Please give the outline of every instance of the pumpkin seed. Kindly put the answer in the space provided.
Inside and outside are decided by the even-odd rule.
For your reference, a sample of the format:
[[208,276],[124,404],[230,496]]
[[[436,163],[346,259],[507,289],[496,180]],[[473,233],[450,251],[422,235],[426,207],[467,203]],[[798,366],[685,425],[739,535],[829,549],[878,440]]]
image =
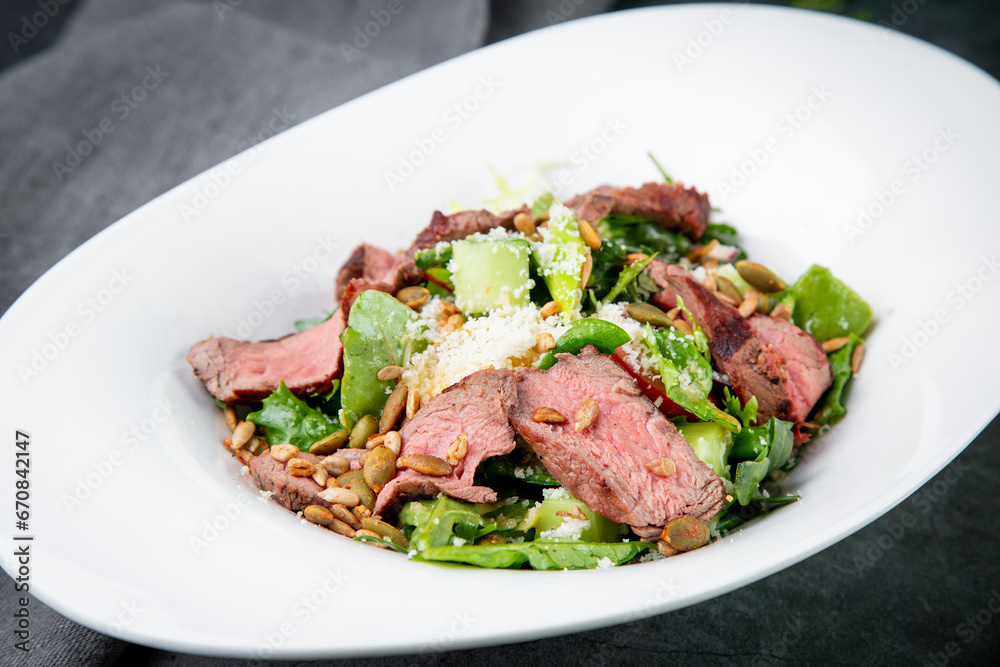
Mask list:
[[349,437],[349,448],[364,448],[368,438],[377,433],[379,429],[379,420],[373,415],[368,414],[361,417],[354,426]]
[[306,459],[298,458],[291,458],[286,465],[287,470],[291,475],[299,477],[311,477],[315,470],[315,465]]
[[270,450],[271,457],[275,460],[282,463],[286,463],[300,452],[298,448],[288,443],[284,443],[273,446]]
[[559,313],[562,309],[561,304],[554,300],[546,303],[540,310],[540,315],[543,320],[555,315]]
[[574,427],[576,432],[580,432],[586,429],[594,422],[598,415],[599,411],[599,406],[594,398],[588,397],[582,401],[575,415]]
[[417,309],[427,301],[430,295],[430,291],[421,286],[409,286],[399,290],[396,295],[397,300],[398,300],[410,308]]
[[[363,478],[352,478],[344,487],[356,493],[360,499],[360,503],[364,505],[369,511],[374,507],[375,499],[375,495],[367,483]],[[363,471],[358,471],[363,475]]]
[[362,529],[373,532],[379,537],[386,539],[403,548],[407,548],[409,544],[404,534],[391,525],[374,517],[369,517],[361,520]]
[[398,421],[405,408],[408,390],[405,383],[400,382],[396,386],[386,403],[379,421],[378,434],[384,434],[393,428]]
[[390,449],[383,445],[379,445],[371,451],[364,464],[364,479],[373,492],[378,493],[396,474],[395,455]]
[[532,419],[533,421],[541,423],[562,423],[567,421],[566,417],[551,407],[539,407],[533,412]]
[[242,449],[248,443],[255,433],[256,425],[250,422],[243,421],[239,423],[234,431],[231,440],[233,449]]
[[406,468],[410,469],[423,474],[435,476],[443,476],[451,474],[452,470],[452,466],[445,460],[435,456],[418,453],[405,455],[399,459],[399,464]]
[[342,505],[345,507],[353,507],[361,502],[361,497],[355,492],[350,489],[339,488],[341,489],[324,489],[319,492],[319,497],[332,505]]
[[737,304],[742,301],[742,295],[739,290],[732,281],[725,277],[720,275],[716,275],[716,283],[718,291],[720,292],[730,299]]
[[671,326],[671,320],[664,311],[649,303],[630,303],[625,305],[625,309],[629,316],[638,321],[660,327]]
[[323,438],[310,446],[309,452],[318,456],[323,456],[331,454],[342,447],[348,442],[350,434],[347,429],[340,429]]
[[535,222],[530,215],[522,212],[517,214],[513,219],[513,223],[516,230],[522,233],[526,236],[531,236],[536,233],[537,230]]
[[593,250],[599,249],[601,245],[601,239],[598,233],[590,223],[584,220],[580,220],[578,224],[580,235],[586,245]]
[[334,516],[327,508],[317,505],[308,505],[303,511],[303,515],[306,520],[318,525],[325,526],[329,525],[334,520]]
[[330,475],[342,475],[350,469],[350,461],[344,457],[335,455],[331,455],[326,457],[321,461],[321,465],[325,468]]
[[735,263],[735,268],[743,279],[753,287],[765,293],[777,292],[786,289],[784,282],[772,271],[768,268],[758,263],[747,260],[742,260]]
[[702,546],[708,542],[710,535],[709,526],[704,522],[694,517],[685,516],[673,519],[663,530],[661,536],[663,540],[667,542],[669,546],[678,551],[688,551]]

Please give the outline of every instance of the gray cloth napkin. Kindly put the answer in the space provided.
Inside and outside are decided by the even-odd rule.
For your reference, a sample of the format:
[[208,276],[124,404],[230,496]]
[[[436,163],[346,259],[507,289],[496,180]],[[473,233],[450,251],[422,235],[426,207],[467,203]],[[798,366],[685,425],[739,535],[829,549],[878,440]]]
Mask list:
[[[78,8],[53,46],[0,74],[0,314],[49,267],[100,230],[170,188],[279,131],[373,89],[484,44],[546,25],[609,10],[610,0],[516,0],[489,4],[484,0],[401,0],[402,10],[385,23],[367,42],[358,33],[389,1],[352,2],[233,0],[88,0]],[[1000,584],[996,578],[1000,507],[996,453],[1000,445],[1000,422],[995,421],[949,469],[894,511],[852,537],[802,563],[732,594],[676,612],[619,626],[520,645],[430,655],[335,662],[366,665],[451,664],[531,665],[553,663],[603,665],[691,662],[698,664],[944,664],[987,664],[1000,650],[1000,617],[968,636],[959,631],[987,605]],[[132,646],[71,622],[37,601],[32,601],[32,650],[27,656],[13,649],[15,620],[7,610],[0,617],[0,665],[243,665],[246,661],[199,658]],[[997,66],[997,21],[959,9],[940,21],[946,5],[906,1],[922,7],[902,29],[933,25],[949,47],[979,49],[987,66]],[[14,581],[0,576],[0,597],[6,610],[14,609]],[[891,21],[894,3],[878,2],[880,15]],[[539,601],[525,601],[525,613],[539,613]],[[558,600],[543,604],[557,614]],[[669,584],[650,596],[669,594]]]

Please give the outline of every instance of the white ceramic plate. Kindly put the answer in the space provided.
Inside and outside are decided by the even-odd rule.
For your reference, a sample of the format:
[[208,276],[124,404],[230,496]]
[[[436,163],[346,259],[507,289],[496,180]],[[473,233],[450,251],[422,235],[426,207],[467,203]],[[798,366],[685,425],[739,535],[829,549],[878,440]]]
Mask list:
[[[469,54],[332,110],[232,160],[238,174],[214,169],[158,198],[82,246],[39,280],[0,320],[3,478],[11,484],[15,430],[31,435],[31,591],[71,619],[132,642],[203,654],[300,657],[406,652],[522,640],[610,624],[699,602],[771,574],[847,536],[896,505],[956,456],[1000,408],[1000,357],[990,354],[1000,311],[998,267],[1000,191],[994,185],[1000,143],[1000,85],[975,68],[934,47],[864,23],[813,13],[768,8],[700,5],[622,13],[564,24]],[[183,360],[189,345],[210,333],[264,338],[288,332],[294,319],[331,309],[334,271],[358,240],[402,248],[435,209],[455,200],[474,207],[494,192],[486,164],[519,183],[545,159],[565,159],[564,196],[606,182],[633,184],[657,178],[645,151],[652,150],[675,176],[706,190],[743,233],[751,254],[797,275],[814,261],[827,265],[869,300],[878,314],[864,369],[853,389],[848,417],[810,451],[785,486],[803,498],[709,548],[666,561],[602,571],[540,573],[426,565],[332,536],[259,499],[233,459],[218,444],[226,436],[222,418]],[[420,163],[392,190],[385,176],[402,162]],[[873,216],[848,238],[861,206]],[[4,570],[16,572],[11,548],[0,549]],[[363,611],[389,622],[347,622]]]

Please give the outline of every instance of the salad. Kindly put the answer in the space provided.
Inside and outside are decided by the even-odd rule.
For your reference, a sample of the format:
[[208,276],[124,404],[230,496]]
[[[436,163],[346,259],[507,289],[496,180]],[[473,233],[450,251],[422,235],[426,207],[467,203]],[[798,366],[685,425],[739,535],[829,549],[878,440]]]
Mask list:
[[664,177],[664,181],[623,188],[604,186],[561,202],[548,193],[514,210],[437,212],[409,249],[395,253],[362,243],[340,270],[335,288],[339,306],[328,316],[295,323],[298,332],[277,340],[254,342],[212,337],[193,345],[187,360],[222,409],[232,434],[223,444],[238,457],[263,495],[334,533],[427,562],[457,562],[481,567],[551,569],[602,568],[673,556],[715,541],[755,516],[798,499],[780,491],[780,479],[798,463],[802,446],[845,415],[844,391],[860,366],[872,313],[868,304],[827,269],[815,265],[794,281],[746,256],[734,227],[713,221],[707,196]]

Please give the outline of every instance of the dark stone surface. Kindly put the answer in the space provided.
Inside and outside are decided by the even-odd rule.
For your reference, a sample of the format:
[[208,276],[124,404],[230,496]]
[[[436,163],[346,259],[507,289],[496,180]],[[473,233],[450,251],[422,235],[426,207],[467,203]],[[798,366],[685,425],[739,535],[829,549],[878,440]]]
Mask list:
[[[295,3],[229,2],[223,10],[210,1],[91,0],[67,5],[15,54],[6,35],[39,10],[37,2],[5,3],[0,12],[5,51],[0,62],[0,142],[0,313],[48,268],[89,237],[152,198],[265,137],[277,112],[289,126],[374,88],[481,45],[568,18],[653,3],[588,1],[570,12],[555,0],[540,3],[428,2],[401,15],[393,39],[376,40],[352,63],[335,47],[369,11],[369,4],[304,1]],[[669,614],[604,629],[516,645],[428,655],[330,662],[355,665],[716,664],[906,664],[1000,665],[1000,618],[987,605],[1000,599],[1000,462],[1000,420],[994,420],[950,467],[886,516],[814,557],[733,593]],[[860,13],[951,50],[996,76],[1000,75],[1000,2],[894,1],[829,3],[849,13]],[[28,657],[13,651],[11,612],[0,614],[0,664],[73,665],[242,665],[246,662],[174,654],[122,643],[74,623],[33,601],[34,648]],[[150,103],[119,123],[100,150],[60,182],[49,167],[70,139],[109,115],[111,102],[151,64],[171,72]],[[0,595],[5,611],[13,608],[13,580],[2,576]],[[535,601],[525,600],[525,613],[534,613]]]

